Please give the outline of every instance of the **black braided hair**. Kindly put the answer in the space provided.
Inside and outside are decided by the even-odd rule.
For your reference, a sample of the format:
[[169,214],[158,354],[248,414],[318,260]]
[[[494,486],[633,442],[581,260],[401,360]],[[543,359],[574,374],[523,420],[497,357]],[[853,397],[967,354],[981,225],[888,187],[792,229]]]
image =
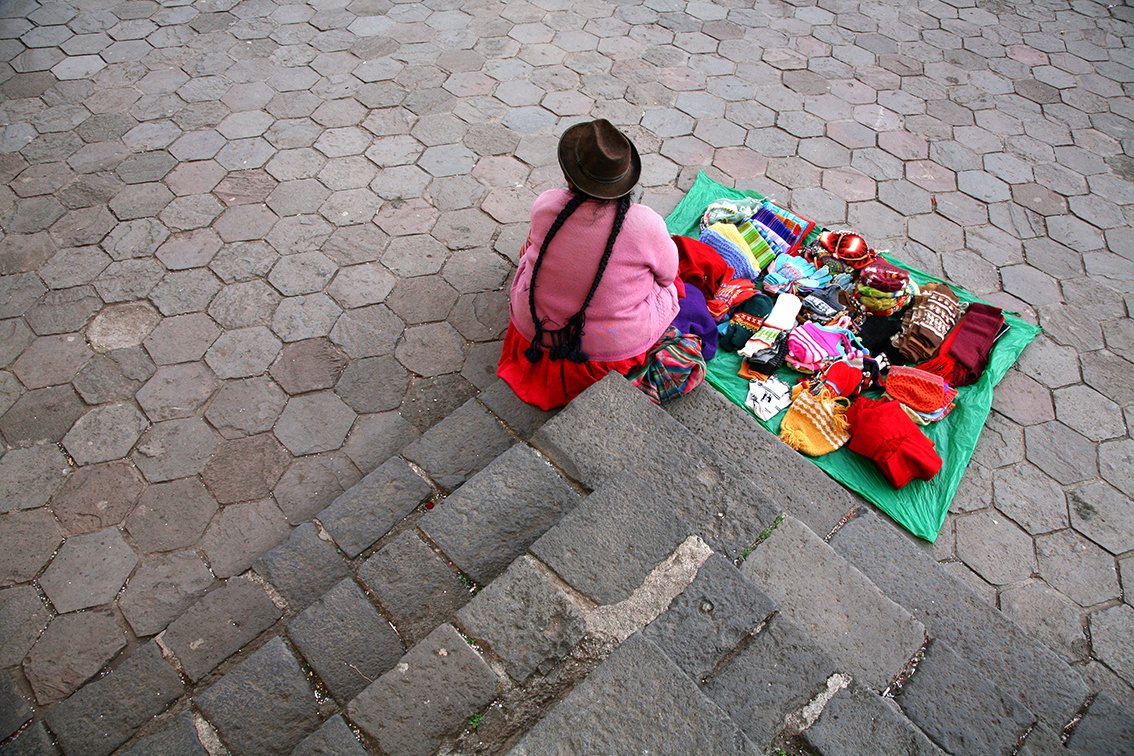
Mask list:
[[533,269],[529,292],[529,305],[535,329],[531,345],[524,354],[531,363],[538,362],[542,355],[542,337],[545,332],[552,342],[549,351],[551,360],[568,359],[577,363],[587,362],[589,358],[582,348],[582,338],[585,325],[585,313],[599,285],[609,261],[613,248],[631,204],[629,196],[619,197],[613,225],[591,286],[580,308],[561,329],[545,330],[543,321],[537,315],[535,307],[535,296],[536,280],[540,266],[551,240],[567,219],[589,197],[575,192],[553,223],[546,235]]

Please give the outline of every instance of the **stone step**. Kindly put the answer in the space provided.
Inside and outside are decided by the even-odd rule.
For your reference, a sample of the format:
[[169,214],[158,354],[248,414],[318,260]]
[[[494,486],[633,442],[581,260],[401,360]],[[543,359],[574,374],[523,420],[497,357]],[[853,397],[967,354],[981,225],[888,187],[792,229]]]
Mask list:
[[[887,518],[879,516],[760,426],[744,411],[716,391],[696,391],[667,406],[671,415],[699,434],[718,454],[735,459],[748,458],[759,462],[758,469],[750,473],[790,515],[785,518],[787,541],[770,538],[757,546],[743,570],[777,600],[783,611],[820,640],[819,645],[837,657],[866,664],[870,647],[879,652],[887,639],[892,644],[899,622],[870,631],[879,609],[851,622],[847,619],[871,601],[880,601],[924,628],[938,660],[930,668],[942,666],[949,654],[963,659],[957,673],[967,675],[975,693],[989,680],[997,681],[996,696],[1008,692],[1017,709],[1034,715],[1024,743],[1034,753],[1079,751],[1084,743],[1098,744],[1097,733],[1116,734],[1128,731],[1134,714],[1101,694],[1083,711],[1088,689],[1077,671],[953,577],[927,553],[926,546],[907,535]],[[1008,718],[1000,735],[1010,751],[1016,744],[1016,721]],[[1078,714],[1083,714],[1065,748],[1060,733]],[[976,725],[966,735],[975,744],[990,736]],[[856,600],[847,601],[848,581],[855,585]],[[959,748],[965,734],[963,730],[948,741]],[[918,729],[907,721],[896,732],[905,733]],[[906,625],[905,646],[917,635]],[[877,693],[884,674],[867,687]],[[815,534],[830,534],[830,547]],[[848,634],[839,636],[841,622],[847,622]],[[883,705],[893,710],[896,703],[888,698]]]
[[754,549],[741,566],[741,572],[776,601],[782,614],[806,630],[807,634],[861,684],[877,693],[885,692],[925,643],[925,627],[906,610],[886,597],[881,591],[805,525],[790,515],[786,515],[778,526]]
[[[484,584],[581,499],[581,495],[529,447],[516,444],[517,437],[528,437],[553,414],[527,408],[500,381],[431,428],[399,456],[391,457],[308,521],[294,528],[285,541],[258,556],[246,555],[253,571],[226,579],[173,620],[157,640],[124,655],[110,675],[48,710],[45,718],[61,744],[72,752],[108,753],[121,744],[180,743],[186,738],[184,702],[168,706],[173,699],[191,700],[233,752],[277,752],[308,736],[312,750],[321,742],[339,742],[345,728],[355,746],[363,747],[340,716],[323,723],[327,707],[346,703],[399,662],[408,645],[415,647],[470,599],[468,574]],[[87,697],[104,688],[133,703],[144,716],[120,715],[106,726],[94,719],[99,710]],[[315,670],[325,703],[313,719],[305,708],[292,710],[294,696],[313,701],[316,696],[305,678],[300,686],[291,673],[302,666]],[[421,522],[454,552],[455,560],[438,554],[413,526]],[[252,711],[230,681],[264,687]],[[450,511],[441,503],[423,520],[423,506],[455,488]],[[275,718],[294,719],[303,726],[272,735]],[[161,699],[156,701],[153,678],[162,680]],[[175,666],[191,683],[188,692],[179,680]],[[275,688],[265,682],[276,674],[282,682]],[[512,497],[499,498],[504,485]],[[161,679],[162,666],[173,676]],[[476,478],[486,465],[485,481]]]

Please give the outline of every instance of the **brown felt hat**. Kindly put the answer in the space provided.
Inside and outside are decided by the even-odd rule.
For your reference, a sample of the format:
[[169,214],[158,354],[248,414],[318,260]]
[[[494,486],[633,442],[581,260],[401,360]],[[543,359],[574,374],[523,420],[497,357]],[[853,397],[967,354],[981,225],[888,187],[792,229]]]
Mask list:
[[615,199],[629,194],[636,184],[641,172],[641,160],[637,150],[628,137],[606,119],[575,124],[565,131],[559,142],[559,161],[566,178],[581,192],[589,196],[601,199]]

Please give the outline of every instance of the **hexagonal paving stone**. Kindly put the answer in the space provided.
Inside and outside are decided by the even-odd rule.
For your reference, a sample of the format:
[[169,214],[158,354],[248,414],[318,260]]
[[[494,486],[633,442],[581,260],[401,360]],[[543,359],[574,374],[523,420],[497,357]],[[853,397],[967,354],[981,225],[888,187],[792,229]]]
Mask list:
[[162,482],[197,474],[204,466],[218,443],[218,438],[203,420],[194,417],[161,422],[155,424],[145,431],[131,458],[150,482]]
[[212,458],[201,473],[206,486],[220,504],[228,504],[267,497],[291,461],[291,457],[270,432],[226,441],[218,446]]
[[204,561],[194,552],[189,550],[155,556],[143,560],[131,578],[119,601],[119,607],[136,635],[144,637],[161,631],[170,622],[175,619],[211,586],[215,580]]
[[357,412],[362,413],[382,412],[395,409],[399,406],[406,392],[409,380],[409,373],[391,356],[357,359],[350,363],[344,371],[335,388],[335,392]]
[[1088,607],[1118,597],[1120,591],[1114,558],[1070,528],[1036,538],[1036,549],[1039,575],[1047,582],[1081,606]]
[[1017,582],[1030,576],[1036,567],[1031,538],[1014,524],[997,513],[985,511],[972,514],[957,520],[957,556],[979,574],[991,583],[998,585]]
[[293,395],[310,391],[329,388],[334,386],[347,363],[346,356],[328,340],[316,338],[287,344],[270,369],[271,375],[287,393]]
[[407,329],[395,352],[398,361],[409,370],[420,375],[429,377],[451,372],[464,361],[464,340],[460,335],[449,323],[441,322],[411,327]]
[[[208,267],[227,284],[245,282],[266,275],[279,256],[265,241],[249,241],[228,244],[215,257]],[[273,235],[283,221],[272,228]]]
[[1130,648],[1129,639],[1134,631],[1134,607],[1123,604],[1096,612],[1090,616],[1090,629],[1094,654],[1128,683],[1134,679],[1134,655]]
[[79,419],[63,439],[62,443],[78,466],[115,460],[126,456],[148,424],[146,419],[133,405],[121,404],[99,406]]
[[397,279],[388,271],[376,262],[342,268],[338,270],[332,283],[327,291],[343,308],[354,308],[383,302],[393,289]]
[[1095,444],[1058,421],[1052,421],[1025,428],[1026,456],[1033,464],[1064,485],[1094,478],[1097,473],[1096,452]]
[[62,385],[29,391],[21,395],[0,418],[0,431],[9,445],[18,445],[40,442],[57,442],[84,412],[83,402],[70,386]]
[[343,310],[327,294],[317,293],[302,296],[288,297],[282,300],[273,317],[271,328],[285,342],[322,337],[329,334]]
[[119,525],[133,508],[145,486],[138,472],[127,459],[84,467],[69,475],[65,483],[51,499],[50,507],[70,535],[89,532]]
[[150,218],[144,218],[118,224],[102,242],[102,246],[110,256],[116,260],[125,260],[131,258],[151,256],[170,235],[169,230],[157,220]]
[[49,619],[49,612],[32,585],[24,585],[0,590],[0,626],[4,640],[0,645],[0,666],[9,667],[18,665],[45,628]]
[[1119,405],[1088,386],[1077,385],[1058,389],[1054,392],[1056,417],[1062,422],[1091,440],[1100,441],[1126,435],[1127,431]]
[[205,355],[205,360],[217,375],[223,379],[255,376],[264,373],[281,349],[281,343],[270,330],[262,326],[254,326],[225,332],[216,340]]
[[111,602],[138,562],[138,558],[116,527],[100,531],[74,536],[67,540],[40,580],[40,584],[58,612],[66,613]]
[[387,306],[409,325],[445,320],[458,298],[458,293],[441,276],[423,276],[400,281],[386,300]]
[[137,393],[137,400],[152,422],[157,422],[191,416],[206,402],[218,386],[216,378],[205,364],[194,362],[159,367],[152,377]]
[[50,559],[63,540],[63,533],[46,508],[0,514],[0,546],[4,547],[0,552],[0,584],[6,585],[32,580]]
[[280,510],[270,498],[265,500],[229,505],[224,508],[201,540],[200,547],[206,555],[214,573],[220,578],[230,577],[247,570],[258,557],[287,538],[290,528]]
[[350,356],[356,358],[381,355],[391,353],[399,336],[405,328],[404,322],[383,305],[373,305],[346,311],[340,316],[330,334],[331,340]]
[[1118,491],[1102,481],[1097,481],[1069,490],[1067,494],[1073,528],[1113,554],[1119,554],[1134,548],[1134,513],[1129,505],[1129,499]]
[[142,551],[148,553],[173,550],[195,545],[219,507],[198,478],[194,477],[150,486],[142,495],[135,509],[126,520],[126,529]]
[[355,419],[355,413],[332,392],[323,391],[290,398],[274,429],[275,436],[296,456],[337,449],[341,446]]
[[192,313],[163,319],[143,341],[146,350],[158,365],[163,365],[195,361],[201,359],[208,348],[220,334],[220,330],[211,318],[203,313]]
[[163,243],[155,254],[169,270],[180,270],[207,266],[222,247],[222,242],[216,232],[211,229],[200,228],[176,234]]
[[266,377],[259,377],[224,382],[205,413],[205,417],[222,436],[229,439],[269,431],[282,411],[287,397],[272,380]]
[[125,303],[106,307],[93,320],[87,330],[87,338],[94,349],[99,352],[106,352],[138,346],[150,333],[162,318],[147,301]]
[[65,698],[96,674],[119,651],[126,645],[126,635],[119,622],[109,610],[64,615],[53,621],[30,652],[23,666],[26,675],[39,703],[46,704]]
[[223,329],[234,329],[269,323],[282,297],[265,282],[258,280],[251,280],[232,284],[223,288],[212,301],[207,312]]
[[262,239],[266,236],[279,218],[265,206],[255,205],[236,205],[228,208],[214,224],[214,228],[224,242],[248,241]]
[[77,334],[64,334],[62,335],[41,337],[32,342],[12,365],[12,371],[28,389],[33,389],[68,383],[92,356],[92,351],[83,338]]
[[269,276],[269,281],[285,296],[293,296],[321,291],[330,280],[337,270],[336,265],[324,255],[318,252],[309,252],[286,256],[276,263]]
[[1005,467],[994,474],[994,491],[996,507],[1031,534],[1043,533],[1067,527],[1069,523],[1066,499],[1062,488],[1035,466],[1027,464]]

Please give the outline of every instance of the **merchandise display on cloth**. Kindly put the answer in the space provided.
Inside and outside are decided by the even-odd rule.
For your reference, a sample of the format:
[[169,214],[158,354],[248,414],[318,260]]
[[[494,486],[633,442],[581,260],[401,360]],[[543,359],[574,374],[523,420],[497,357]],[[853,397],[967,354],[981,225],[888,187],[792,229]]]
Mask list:
[[[821,290],[825,300],[836,286],[845,298],[833,300],[844,306],[864,353],[860,360],[839,360],[801,384],[802,373],[785,364],[789,335],[808,321],[824,327],[822,305],[802,308],[787,330],[767,329],[767,320],[739,352],[720,351],[707,365],[706,381],[736,404],[753,413],[759,423],[778,436],[790,409],[769,415],[775,396],[765,388],[776,378],[789,386],[815,386],[831,399],[850,406],[844,415],[850,440],[834,450],[809,459],[843,485],[865,497],[917,537],[934,541],[962,478],[991,407],[993,391],[1024,348],[1039,332],[1039,328],[977,301],[973,295],[871,248],[866,219],[858,232],[813,228],[802,241],[796,257],[825,279],[822,286],[792,286],[801,276],[769,296],[799,295],[800,300]],[[765,198],[755,192],[725,187],[702,174],[666,220],[670,233],[696,238],[707,207],[730,204],[745,211],[764,207]],[[927,331],[910,338],[930,313],[910,313],[911,302],[922,291],[949,291],[957,297],[961,316],[930,359],[923,362],[903,356],[893,337],[903,333],[897,344],[919,342],[917,357],[933,346]],[[936,389],[933,411],[920,411],[882,395],[876,379],[889,380],[888,367],[908,362],[910,366],[936,375],[942,381],[923,385]],[[886,436],[866,430],[856,443],[854,417],[865,409],[867,418],[875,412],[894,430]],[[806,439],[802,444],[815,451],[831,444],[813,421],[788,423]],[[868,288],[862,294],[892,301],[865,307],[858,287],[864,268],[879,261],[867,276]],[[903,376],[893,384],[894,389],[925,399]],[[783,263],[786,280],[798,272],[794,260]],[[768,292],[767,275],[755,281],[756,288]],[[733,216],[732,221],[742,225],[747,218]],[[920,427],[909,412],[928,424]],[[718,318],[727,322],[731,312]],[[774,260],[767,273],[777,268]]]
[[901,331],[891,339],[893,344],[908,359],[915,362],[924,361],[934,356],[945,338],[956,325],[959,316],[960,302],[947,284],[930,283],[923,287],[903,316]]
[[807,383],[798,383],[792,390],[792,401],[780,425],[780,439],[789,446],[803,454],[813,457],[825,455],[837,450],[852,439],[846,415],[851,403],[847,397],[840,396],[821,384],[813,392]]
[[759,418],[763,420],[769,420],[788,408],[791,403],[791,387],[781,379],[773,376],[765,379],[750,380],[745,405]]
[[733,224],[717,223],[701,232],[699,240],[714,249],[733,270],[738,277],[754,281],[760,277],[760,269],[756,266],[756,261],[743,238]]

